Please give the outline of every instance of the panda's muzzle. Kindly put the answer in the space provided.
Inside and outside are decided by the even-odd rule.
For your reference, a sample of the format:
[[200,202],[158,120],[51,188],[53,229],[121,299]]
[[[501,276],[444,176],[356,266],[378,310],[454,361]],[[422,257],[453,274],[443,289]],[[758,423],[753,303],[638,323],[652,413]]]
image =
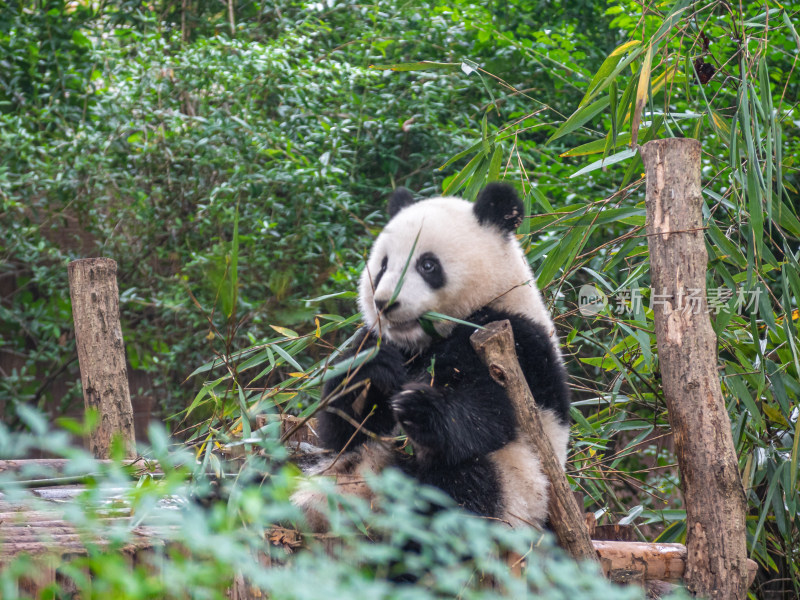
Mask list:
[[383,315],[387,315],[396,309],[400,306],[400,302],[396,300],[393,303],[389,304],[389,300],[382,300],[374,299],[374,304],[376,309],[379,313]]

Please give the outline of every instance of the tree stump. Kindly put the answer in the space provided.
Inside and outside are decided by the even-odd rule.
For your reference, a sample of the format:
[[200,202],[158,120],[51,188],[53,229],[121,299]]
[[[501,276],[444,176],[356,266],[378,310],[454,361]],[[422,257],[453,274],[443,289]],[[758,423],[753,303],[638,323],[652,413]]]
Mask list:
[[641,150],[646,172],[646,217],[650,261],[655,329],[663,388],[674,437],[687,515],[687,554],[686,584],[691,593],[705,598],[732,600],[745,598],[748,585],[745,519],[746,503],[732,437],[730,420],[722,396],[717,368],[717,340],[709,319],[706,297],[707,254],[703,232],[700,159],[701,147],[697,140],[672,138],[648,142]]
[[95,457],[105,459],[110,457],[110,446],[114,436],[120,436],[126,448],[127,457],[135,456],[135,442],[133,414],[128,383],[125,351],[119,316],[119,304],[115,261],[107,258],[91,258],[73,261],[68,265],[68,270],[77,348],[85,405],[85,409],[97,411],[99,418],[99,424],[89,437],[89,449]]

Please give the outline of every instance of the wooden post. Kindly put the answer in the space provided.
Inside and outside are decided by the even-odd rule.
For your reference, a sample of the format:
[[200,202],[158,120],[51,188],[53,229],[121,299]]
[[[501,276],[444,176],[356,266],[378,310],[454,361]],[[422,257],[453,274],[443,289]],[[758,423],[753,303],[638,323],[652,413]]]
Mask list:
[[90,258],[71,262],[68,267],[70,289],[77,347],[86,410],[93,409],[99,413],[99,424],[89,438],[89,449],[96,458],[109,458],[111,440],[116,435],[120,436],[125,444],[127,457],[135,456],[135,440],[132,407],[129,390],[124,346],[119,317],[119,308],[115,261],[107,258]]
[[493,379],[505,389],[514,406],[519,425],[526,442],[537,452],[544,472],[550,480],[549,509],[550,522],[559,544],[575,558],[587,560],[598,560],[584,519],[583,512],[576,501],[565,474],[542,425],[537,405],[525,379],[516,355],[512,329],[508,320],[491,323],[471,335],[471,342],[478,355],[487,367]]
[[717,366],[717,340],[708,315],[705,284],[708,258],[702,229],[701,146],[697,140],[673,138],[651,141],[641,149],[646,175],[646,207],[655,328],[662,383],[675,443],[687,516],[687,568],[685,576],[688,590],[695,595],[711,599],[737,600],[745,598],[748,584],[745,519],[746,503],[731,432],[731,423],[722,397]]

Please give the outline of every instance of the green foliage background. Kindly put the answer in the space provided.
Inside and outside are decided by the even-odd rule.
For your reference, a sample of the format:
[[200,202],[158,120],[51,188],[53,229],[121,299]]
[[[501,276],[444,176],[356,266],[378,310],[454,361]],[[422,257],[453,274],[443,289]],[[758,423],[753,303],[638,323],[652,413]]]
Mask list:
[[[763,567],[753,594],[800,592],[798,465],[800,373],[797,329],[800,288],[797,156],[800,152],[798,3],[692,3],[576,2],[436,3],[379,1],[373,4],[177,0],[85,2],[12,0],[0,8],[0,359],[0,403],[8,426],[23,427],[15,407],[29,402],[56,414],[81,400],[77,384],[53,396],[55,380],[78,381],[66,273],[69,259],[106,255],[118,261],[124,333],[131,367],[150,373],[162,415],[178,414],[193,426],[188,438],[206,464],[217,460],[215,445],[254,435],[256,414],[287,410],[311,415],[328,353],[347,339],[358,321],[352,291],[370,241],[382,224],[384,199],[396,184],[426,195],[455,192],[472,198],[486,181],[501,178],[517,183],[531,215],[519,232],[560,329],[574,388],[574,446],[570,475],[602,520],[632,519],[642,539],[681,540],[686,532],[672,452],[661,440],[668,431],[651,313],[641,160],[629,144],[667,136],[694,136],[702,141],[709,257],[708,288],[731,290],[711,316],[719,338],[719,368],[749,503],[749,550]],[[577,312],[577,289],[592,283],[612,300],[608,309],[592,320]],[[627,304],[622,290],[642,289],[643,303]]]

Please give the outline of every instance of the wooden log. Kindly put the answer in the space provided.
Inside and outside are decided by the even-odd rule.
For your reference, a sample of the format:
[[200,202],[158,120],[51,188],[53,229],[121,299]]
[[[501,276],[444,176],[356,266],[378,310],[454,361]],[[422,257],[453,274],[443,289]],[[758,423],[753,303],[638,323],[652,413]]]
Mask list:
[[96,458],[109,458],[112,439],[118,435],[125,445],[127,457],[135,456],[135,440],[133,414],[128,383],[125,352],[119,317],[119,308],[115,261],[107,258],[91,258],[72,261],[68,267],[69,280],[77,348],[86,410],[97,410],[99,417],[99,424],[89,437],[89,449]]
[[553,529],[559,544],[575,558],[587,560],[598,560],[591,541],[582,508],[578,506],[565,474],[542,425],[538,407],[529,388],[516,356],[512,329],[508,320],[491,323],[471,335],[471,342],[478,355],[487,367],[493,379],[505,389],[515,408],[516,416],[524,439],[538,454],[543,470],[550,482],[549,505],[549,522]]
[[[67,556],[83,556],[88,555],[85,540],[80,537],[73,540],[64,540],[60,542],[50,541],[43,541],[5,542],[0,550],[0,566],[4,563],[8,562],[16,556],[23,554],[32,556],[41,555],[60,557]],[[165,542],[160,538],[153,536],[140,536],[132,539],[118,548],[120,552],[130,552],[138,550],[165,546]],[[107,540],[92,540],[93,547],[104,548],[111,546],[111,542]]]
[[673,431],[687,514],[687,534],[688,562],[686,581],[688,591],[703,598],[734,600],[745,598],[748,585],[745,519],[746,503],[731,432],[731,424],[722,396],[717,368],[717,340],[709,319],[706,298],[707,253],[702,229],[701,146],[697,140],[672,138],[648,142],[641,150],[645,165],[647,193],[646,206],[655,329],[664,394]]
[[32,511],[26,510],[27,506],[17,505],[16,510],[4,508],[0,513],[0,523],[4,524],[19,524],[29,522],[36,522],[57,520],[63,517],[63,509],[59,510],[55,508],[51,510],[38,510]]
[[[687,560],[687,546],[676,543],[660,543],[605,541],[594,540],[593,545],[598,555],[601,568],[606,576],[611,580],[618,583],[641,583],[651,581],[681,582],[685,577]],[[748,585],[754,580],[758,567],[756,562],[749,559],[745,562]]]
[[[40,512],[32,511],[34,512],[27,512],[14,513],[10,520],[6,520],[0,519],[0,539],[5,539],[5,534],[12,535],[16,531],[23,528],[31,530],[44,529],[75,528],[76,526],[70,521],[63,519],[63,513],[55,514],[50,514],[46,520]],[[130,522],[130,515],[126,516],[106,517],[92,519],[92,522],[104,527],[109,527]]]
[[[50,476],[85,477],[99,474],[112,465],[114,461],[110,459],[101,459],[95,460],[93,465],[75,470],[75,461],[71,459],[16,459],[14,460],[0,460],[0,473],[14,473],[16,483],[21,480],[38,478],[45,475]],[[140,458],[122,461],[122,467],[131,473],[137,475],[146,473],[163,474],[157,461]]]
[[646,580],[656,580],[676,582],[681,580],[684,574],[687,550],[683,544],[659,544],[636,542],[596,541],[592,542],[598,554],[600,565],[605,575],[611,580],[618,583],[642,583]]
[[[113,543],[108,539],[94,536],[90,538],[83,532],[79,532],[74,529],[70,531],[68,527],[53,529],[44,528],[32,530],[21,528],[17,531],[11,533],[4,539],[1,554],[27,552],[30,547],[49,546],[51,552],[60,552],[62,547],[72,548],[76,545],[85,545],[90,542],[92,546],[104,547]],[[166,534],[165,530],[139,527],[136,533],[131,535],[130,543],[141,544],[146,540],[158,540]]]

